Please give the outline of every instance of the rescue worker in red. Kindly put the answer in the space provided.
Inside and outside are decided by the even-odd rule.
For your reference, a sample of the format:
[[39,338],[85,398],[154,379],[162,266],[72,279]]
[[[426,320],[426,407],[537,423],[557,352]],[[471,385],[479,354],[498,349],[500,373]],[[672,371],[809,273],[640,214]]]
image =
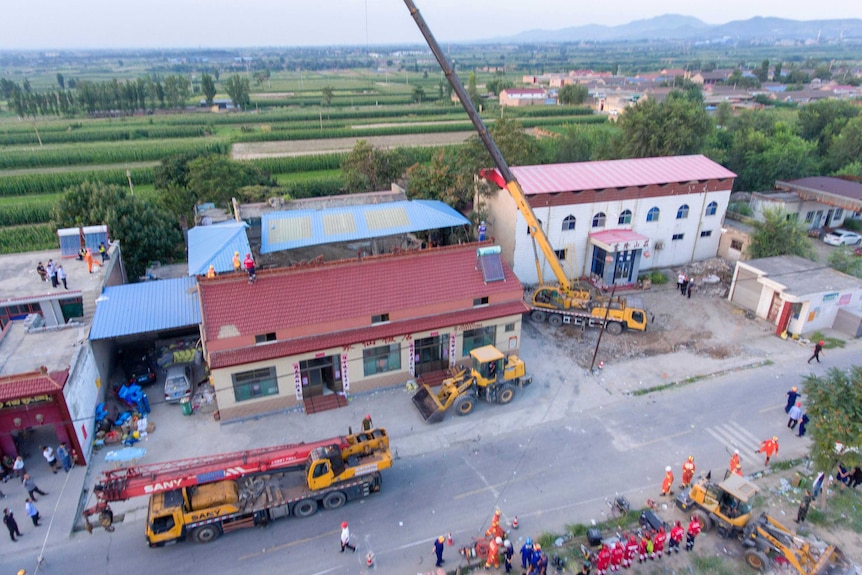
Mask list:
[[696,537],[700,534],[702,527],[697,515],[693,515],[687,529],[686,536],[686,551],[691,552],[694,547]]
[[667,538],[667,535],[663,525],[659,527],[659,528],[654,537],[654,548],[655,554],[657,558],[661,559],[663,555],[665,543]]
[[773,436],[773,438],[765,440],[761,442],[760,447],[755,453],[764,453],[766,457],[765,465],[769,465],[770,460],[773,455],[777,454],[779,449],[777,436]]
[[488,569],[492,567],[497,568],[499,567],[499,563],[500,545],[502,545],[503,541],[501,537],[491,538],[489,545],[488,556],[485,564],[485,568]]
[[255,263],[250,253],[247,253],[243,263],[246,270],[248,274],[249,282],[254,282],[256,279]]
[[687,460],[682,467],[682,488],[684,489],[690,487],[696,468],[693,456],[689,456]]
[[666,474],[662,484],[662,488],[661,495],[664,496],[670,495],[674,479],[674,476],[672,472],[672,468],[668,465],[666,468]]
[[613,547],[610,552],[611,556],[611,565],[610,569],[614,572],[620,572],[622,563],[625,553],[624,546],[621,541],[617,541]]
[[636,537],[633,533],[629,535],[628,540],[626,544],[626,553],[625,558],[623,564],[626,569],[632,566],[636,556],[638,552],[638,542]]
[[684,531],[680,521],[676,521],[670,533],[668,555],[672,552],[679,553],[680,547],[681,542],[684,534]]
[[737,468],[741,464],[738,450],[735,450],[733,454],[730,459],[729,465],[729,469],[731,472],[735,472]]
[[607,575],[611,559],[611,553],[607,545],[602,544],[597,556],[597,575]]

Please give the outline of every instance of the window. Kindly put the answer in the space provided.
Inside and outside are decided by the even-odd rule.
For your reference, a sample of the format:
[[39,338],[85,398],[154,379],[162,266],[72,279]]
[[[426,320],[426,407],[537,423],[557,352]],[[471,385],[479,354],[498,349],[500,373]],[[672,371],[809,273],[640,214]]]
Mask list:
[[255,335],[255,343],[258,344],[268,342],[276,341],[276,334],[274,332],[261,335]]
[[686,204],[684,204],[679,207],[676,217],[676,219],[684,219],[688,218],[689,212],[689,206]]
[[601,227],[605,227],[606,216],[604,212],[599,212],[593,217],[592,224],[593,228]]
[[387,314],[389,313],[372,316],[372,324],[375,324],[389,322],[389,314]]
[[834,214],[833,219],[835,220],[839,220],[843,218],[843,208],[836,208]]
[[387,345],[363,350],[363,370],[365,376],[373,375],[401,369],[401,356],[399,343]]
[[672,237],[672,241],[684,240],[684,234],[682,233],[678,234],[674,234]]
[[563,231],[567,231],[574,230],[576,225],[576,217],[570,215],[563,219],[562,228]]
[[473,306],[475,307],[484,305],[488,305],[489,301],[489,299],[486,295],[486,297],[476,298],[473,301]]
[[658,207],[653,207],[648,211],[646,219],[647,222],[655,222],[659,220],[660,211]]
[[626,225],[631,223],[632,215],[632,211],[628,209],[623,211],[620,215],[618,219],[618,225]]
[[465,331],[463,335],[463,345],[462,356],[467,356],[474,349],[486,345],[491,345],[495,343],[496,326],[489,326]]
[[812,223],[814,219],[814,216],[815,212],[813,211],[808,211],[806,214],[805,218],[805,222],[808,223]]
[[244,401],[272,395],[279,395],[278,386],[275,367],[269,367],[246,372],[232,374],[232,380],[236,403]]
[[705,215],[707,216],[711,216],[716,214],[718,205],[717,202],[713,201],[708,204],[706,208]]
[[556,255],[559,260],[564,260],[566,259],[567,251],[566,249],[563,249],[559,250],[554,250]]
[[704,230],[706,231],[701,231],[700,236],[701,237],[710,237],[712,233],[712,231],[710,230]]
[[743,242],[740,240],[732,239],[734,240],[731,240],[730,248],[735,250],[742,251],[743,247]]
[[505,324],[504,331],[508,333],[509,332],[511,332],[515,331],[515,323],[507,323],[509,324]]

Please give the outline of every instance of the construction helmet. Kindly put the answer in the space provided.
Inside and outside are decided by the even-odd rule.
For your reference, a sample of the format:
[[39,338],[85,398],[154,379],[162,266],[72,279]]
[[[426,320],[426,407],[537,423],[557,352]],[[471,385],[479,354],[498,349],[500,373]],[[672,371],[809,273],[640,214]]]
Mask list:
[[502,538],[498,536],[495,540],[496,544],[501,545],[499,544],[503,544],[503,540]]
[[735,452],[733,453],[738,455],[739,453],[738,449],[736,449],[733,451]]
[[541,550],[541,545],[538,543],[537,542],[534,546],[534,550],[538,550],[537,551]]
[[510,540],[506,539],[504,542],[504,546],[508,548],[508,547],[512,547],[512,544]]
[[348,522],[344,521],[341,525],[342,529],[347,528],[348,526]]
[[795,386],[791,388],[791,391],[796,392],[797,390],[797,386],[796,388]]
[[671,472],[672,470],[671,466],[667,466],[666,468],[666,472]]
[[688,461],[693,461],[693,459],[694,459],[692,455],[691,455],[689,456],[688,457]]
[[235,251],[235,256],[239,256],[240,255],[238,251]]
[[442,535],[438,537],[438,541],[441,543],[445,541],[445,537]]
[[529,537],[527,537],[525,543],[527,546],[531,546],[533,543],[531,538]]
[[818,342],[820,346],[823,346],[824,344],[824,340],[823,342],[822,340]]
[[496,509],[495,512],[495,516],[499,516],[498,517],[501,515],[501,511],[498,509]]

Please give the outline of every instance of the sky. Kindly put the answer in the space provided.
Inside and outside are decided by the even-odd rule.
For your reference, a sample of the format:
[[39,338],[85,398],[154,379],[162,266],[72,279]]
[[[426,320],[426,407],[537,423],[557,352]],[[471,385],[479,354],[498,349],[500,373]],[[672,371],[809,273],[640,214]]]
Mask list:
[[[0,50],[239,47],[422,44],[423,40],[403,0],[159,0],[130,1],[114,0],[36,0],[5,2],[0,15]],[[553,30],[589,24],[618,25],[665,14],[691,15],[711,25],[758,16],[769,16],[800,20],[862,18],[862,3],[857,0],[724,0],[717,2],[682,0],[621,0],[592,2],[573,0],[414,0],[439,42],[465,42],[507,36],[533,29]]]

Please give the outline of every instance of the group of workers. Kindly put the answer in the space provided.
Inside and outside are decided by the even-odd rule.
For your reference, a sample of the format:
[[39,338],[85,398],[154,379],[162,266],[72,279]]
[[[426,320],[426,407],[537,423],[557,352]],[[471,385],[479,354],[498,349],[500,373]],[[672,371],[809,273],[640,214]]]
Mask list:
[[[253,283],[256,279],[255,261],[250,253],[247,253],[245,259],[241,260],[239,252],[237,250],[232,259],[234,272],[239,272],[244,267],[249,279],[249,283]],[[217,273],[213,265],[210,265],[206,273],[206,278],[212,278],[216,277]]]
[[[657,529],[645,528],[638,533],[624,534],[614,543],[602,543],[595,559],[597,575],[606,575],[610,572],[618,572],[622,569],[632,568],[636,558],[639,563],[660,559],[666,554],[679,553],[684,534],[686,538],[685,551],[693,550],[696,537],[700,534],[702,527],[697,515],[693,515],[687,529],[683,528],[681,522],[677,521],[668,533],[663,525]],[[585,574],[590,572],[591,562],[586,560],[580,573]],[[665,544],[668,548],[665,553]]]

